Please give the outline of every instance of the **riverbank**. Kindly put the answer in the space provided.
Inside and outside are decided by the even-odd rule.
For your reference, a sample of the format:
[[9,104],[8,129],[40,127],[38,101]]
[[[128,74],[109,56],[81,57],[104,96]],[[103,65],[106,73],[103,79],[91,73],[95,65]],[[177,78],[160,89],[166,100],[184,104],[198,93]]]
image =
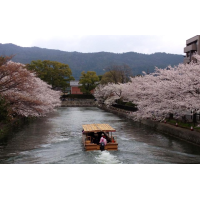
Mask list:
[[[200,132],[193,130],[195,131],[192,131],[188,129],[179,127],[169,124],[162,122],[155,121],[149,120],[145,119],[147,120],[142,120],[138,123],[140,123],[151,128],[152,129],[161,133],[169,135],[176,138],[180,139],[198,146],[200,146]],[[99,108],[113,113],[126,118],[131,119],[130,115],[131,113],[131,112],[116,108],[112,107],[109,107],[98,105]]]
[[5,139],[5,137],[7,134],[11,129],[10,125],[8,124],[0,124],[0,142],[4,137]]
[[21,127],[25,124],[26,124],[34,120],[36,118],[17,117],[19,118],[17,118],[13,120],[8,122],[0,123],[0,142],[2,142],[2,140],[6,139],[11,132],[15,132],[13,131],[16,130]]

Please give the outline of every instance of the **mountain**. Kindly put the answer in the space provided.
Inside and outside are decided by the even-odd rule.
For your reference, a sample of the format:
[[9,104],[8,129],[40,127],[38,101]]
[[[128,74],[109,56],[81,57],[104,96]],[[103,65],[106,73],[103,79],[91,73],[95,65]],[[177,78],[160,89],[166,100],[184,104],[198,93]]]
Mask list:
[[112,64],[126,64],[131,67],[133,71],[133,75],[142,74],[142,71],[153,72],[155,68],[155,66],[159,68],[165,68],[169,65],[173,66],[183,62],[183,55],[171,54],[165,53],[143,54],[134,52],[120,53],[113,53],[105,52],[91,53],[69,52],[57,50],[48,49],[36,47],[21,47],[10,43],[8,44],[0,44],[0,56],[4,56],[15,55],[15,56],[12,60],[15,62],[19,62],[25,64],[27,64],[34,60],[48,60],[57,61],[63,63],[68,64],[72,71],[73,75],[75,79],[79,79],[82,71],[96,71],[97,75],[101,75],[105,73],[104,69],[108,66]]

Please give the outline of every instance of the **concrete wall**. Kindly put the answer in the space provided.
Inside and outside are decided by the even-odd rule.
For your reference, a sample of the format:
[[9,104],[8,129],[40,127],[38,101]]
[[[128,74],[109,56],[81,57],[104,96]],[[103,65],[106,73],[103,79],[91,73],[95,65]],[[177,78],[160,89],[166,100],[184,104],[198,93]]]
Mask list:
[[157,131],[163,133],[180,139],[194,144],[200,146],[200,132],[195,131],[191,131],[191,130],[179,127],[177,127],[173,125],[163,123],[155,121],[149,120],[142,120],[141,123],[148,126]]

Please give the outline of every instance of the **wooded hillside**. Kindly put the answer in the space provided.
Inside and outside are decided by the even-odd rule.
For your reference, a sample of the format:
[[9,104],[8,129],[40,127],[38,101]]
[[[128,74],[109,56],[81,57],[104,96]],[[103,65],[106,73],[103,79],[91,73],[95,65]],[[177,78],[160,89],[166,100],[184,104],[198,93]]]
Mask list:
[[159,68],[165,68],[169,65],[173,66],[183,62],[183,55],[171,54],[165,53],[143,54],[134,52],[120,53],[113,53],[105,52],[91,53],[69,52],[64,51],[47,49],[43,48],[35,47],[22,47],[12,44],[0,44],[0,56],[8,56],[15,53],[15,57],[12,60],[15,62],[19,62],[25,64],[27,64],[34,60],[46,60],[57,61],[63,63],[68,64],[72,71],[72,75],[78,80],[81,75],[81,71],[95,71],[99,75],[105,74],[105,68],[110,65],[114,64],[118,65],[122,64],[126,64],[130,66],[133,71],[133,75],[137,75],[142,73],[142,71],[149,72],[153,72],[156,65]]

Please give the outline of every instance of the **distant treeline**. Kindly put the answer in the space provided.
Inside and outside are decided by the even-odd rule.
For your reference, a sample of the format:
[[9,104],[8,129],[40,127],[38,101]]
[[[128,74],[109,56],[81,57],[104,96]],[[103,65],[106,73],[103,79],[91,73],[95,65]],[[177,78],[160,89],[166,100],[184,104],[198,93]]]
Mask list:
[[72,71],[72,75],[77,81],[81,75],[81,71],[95,71],[99,75],[105,74],[105,68],[109,66],[114,64],[119,65],[124,64],[128,65],[132,69],[133,75],[137,75],[142,74],[142,70],[148,73],[154,72],[155,66],[159,68],[165,68],[169,65],[173,66],[183,62],[183,55],[171,54],[164,53],[144,54],[134,52],[122,53],[111,53],[107,52],[91,53],[68,52],[57,50],[53,50],[35,47],[20,47],[13,44],[0,44],[0,56],[4,56],[15,55],[15,56],[12,60],[15,62],[19,62],[25,64],[27,64],[34,60],[46,60],[57,61],[68,65]]

